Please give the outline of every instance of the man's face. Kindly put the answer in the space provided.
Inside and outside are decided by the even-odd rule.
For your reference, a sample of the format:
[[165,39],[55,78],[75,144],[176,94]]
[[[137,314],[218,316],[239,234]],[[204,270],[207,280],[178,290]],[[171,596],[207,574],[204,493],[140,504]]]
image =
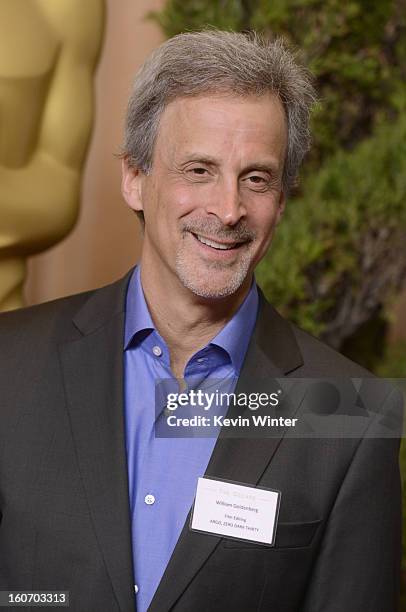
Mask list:
[[221,298],[249,288],[254,268],[265,254],[284,208],[284,195],[280,187],[286,150],[287,132],[285,115],[280,99],[268,94],[261,97],[204,96],[177,99],[170,103],[162,114],[155,146],[151,173],[146,175],[124,164],[123,187],[124,197],[133,209],[143,211],[145,220],[142,266],[167,290],[188,290],[203,298]]

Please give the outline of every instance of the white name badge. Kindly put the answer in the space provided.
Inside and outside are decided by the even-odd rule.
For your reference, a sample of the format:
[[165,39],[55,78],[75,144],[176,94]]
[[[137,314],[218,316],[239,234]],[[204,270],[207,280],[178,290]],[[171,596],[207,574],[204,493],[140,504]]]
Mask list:
[[224,537],[260,543],[270,546],[274,545],[281,493],[278,491],[238,484],[231,482],[201,477],[198,482],[195,500],[190,525],[191,530],[214,534]]

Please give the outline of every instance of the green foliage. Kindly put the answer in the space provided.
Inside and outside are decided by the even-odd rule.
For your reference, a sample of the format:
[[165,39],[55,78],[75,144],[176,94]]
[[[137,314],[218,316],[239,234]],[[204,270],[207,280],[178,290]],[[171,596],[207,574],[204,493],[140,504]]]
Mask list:
[[182,0],[170,0],[160,12],[151,12],[149,16],[157,21],[167,36],[170,37],[184,31],[197,30],[201,29],[202,24],[209,25],[215,25],[218,29],[235,30],[240,30],[243,23],[245,13],[244,2],[237,0],[225,0],[216,2],[203,0],[194,0],[190,2]]
[[[258,268],[257,278],[266,293],[285,315],[314,334],[321,335],[337,317],[343,302],[347,304],[349,293],[355,296],[362,286],[368,294],[368,283],[376,283],[376,274],[385,284],[377,293],[369,296],[375,300],[390,300],[401,279],[392,276],[391,261],[403,251],[406,232],[406,119],[395,124],[378,126],[373,136],[362,142],[351,151],[341,150],[327,160],[317,173],[308,174],[304,182],[303,195],[288,203],[285,218],[278,229],[271,250]],[[347,319],[342,328],[352,322]],[[391,276],[385,277],[389,269]]]
[[323,157],[340,147],[350,147],[359,140],[371,134],[377,120],[393,119],[400,106],[404,108],[406,100],[401,65],[405,66],[406,58],[402,36],[405,26],[401,0],[382,0],[372,3],[367,0],[354,0],[347,2],[332,0],[260,0],[249,3],[253,9],[251,23],[253,28],[284,37],[301,50],[305,61],[316,77],[322,105],[314,120],[316,160],[321,161]]

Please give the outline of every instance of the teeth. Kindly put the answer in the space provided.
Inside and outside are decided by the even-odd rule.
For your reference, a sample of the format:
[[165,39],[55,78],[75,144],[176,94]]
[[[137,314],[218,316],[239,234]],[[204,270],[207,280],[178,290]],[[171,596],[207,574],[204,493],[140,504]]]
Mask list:
[[228,250],[235,247],[237,243],[234,243],[227,245],[215,242],[216,241],[210,240],[208,239],[198,235],[196,235],[197,239],[202,243],[211,247],[222,250]]

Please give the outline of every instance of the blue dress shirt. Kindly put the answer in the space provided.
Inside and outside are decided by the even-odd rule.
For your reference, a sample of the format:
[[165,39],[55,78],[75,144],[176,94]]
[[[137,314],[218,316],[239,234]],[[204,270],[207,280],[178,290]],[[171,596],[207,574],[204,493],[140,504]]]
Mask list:
[[[203,476],[216,441],[216,437],[155,437],[155,385],[158,380],[173,378],[170,366],[170,356],[166,344],[154,326],[143,294],[139,266],[134,271],[128,287],[126,307],[124,357],[126,441],[132,528],[132,542],[135,589],[137,596],[137,612],[146,611],[158,586],[180,534],[194,498],[198,477]],[[227,392],[233,392],[256,320],[258,305],[258,292],[254,281],[247,297],[232,318],[211,342],[192,356],[186,365],[184,373],[185,382],[215,378],[229,381]]]

